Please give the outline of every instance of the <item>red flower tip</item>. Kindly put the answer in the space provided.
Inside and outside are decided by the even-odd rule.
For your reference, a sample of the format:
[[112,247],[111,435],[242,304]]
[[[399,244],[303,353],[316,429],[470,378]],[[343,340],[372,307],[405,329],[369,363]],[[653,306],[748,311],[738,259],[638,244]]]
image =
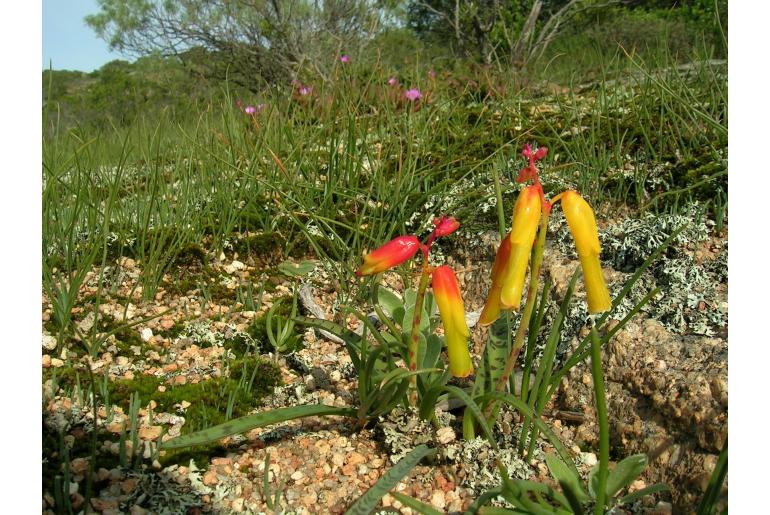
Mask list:
[[532,155],[532,149],[530,144],[526,143],[523,147],[522,154],[523,157],[528,158]]
[[440,218],[433,219],[433,223],[435,227],[434,231],[435,237],[441,237],[446,236],[454,232],[460,227],[460,223],[453,217],[448,217],[442,214]]
[[364,263],[355,273],[358,277],[379,273],[399,265],[412,258],[417,251],[421,246],[420,242],[415,236],[409,235],[397,237],[375,250],[368,254],[364,258]]
[[516,183],[524,183],[530,180],[534,179],[532,167],[528,166],[521,169],[518,174],[516,178]]

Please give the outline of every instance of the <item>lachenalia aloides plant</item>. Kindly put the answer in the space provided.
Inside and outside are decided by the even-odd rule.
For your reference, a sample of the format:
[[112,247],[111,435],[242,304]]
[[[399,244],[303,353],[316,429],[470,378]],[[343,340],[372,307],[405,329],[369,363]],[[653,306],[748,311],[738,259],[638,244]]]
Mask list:
[[[530,453],[539,432],[550,441],[567,467],[577,475],[574,463],[561,442],[541,419],[545,405],[568,370],[591,355],[599,416],[603,421],[601,459],[605,482],[608,457],[606,422],[601,374],[601,348],[657,291],[650,292],[613,326],[606,323],[611,310],[619,304],[639,276],[679,233],[674,231],[629,280],[612,303],[599,261],[601,250],[593,208],[576,192],[569,189],[548,200],[540,183],[536,163],[547,155],[547,149],[524,147],[523,155],[530,162],[518,173],[517,182],[525,184],[514,205],[511,229],[501,241],[492,270],[492,285],[478,323],[492,327],[472,387],[466,389],[449,383],[450,377],[467,378],[475,371],[468,347],[470,333],[465,316],[464,304],[455,273],[448,265],[432,266],[429,261],[431,248],[438,239],[453,234],[461,225],[456,219],[442,215],[433,221],[433,230],[422,243],[415,235],[400,235],[365,256],[356,276],[370,277],[371,303],[377,317],[367,316],[351,306],[346,309],[361,321],[361,331],[357,332],[330,321],[294,315],[295,323],[322,329],[342,339],[358,377],[357,407],[332,407],[319,404],[286,407],[242,417],[217,426],[171,440],[164,445],[170,448],[206,443],[251,429],[306,416],[333,415],[355,418],[360,426],[370,424],[399,405],[417,407],[420,416],[437,426],[436,405],[452,396],[466,407],[463,423],[464,437],[473,439],[478,428],[494,448],[498,447],[492,432],[501,403],[510,405],[524,417],[519,442],[521,454],[529,431]],[[529,385],[532,355],[551,284],[547,280],[537,301],[549,214],[556,203],[560,203],[576,246],[584,279],[588,307],[593,323],[590,332],[559,370],[553,369],[555,348],[577,278],[575,273],[551,328],[533,384]],[[381,274],[415,258],[419,251],[422,257],[417,289],[406,289],[402,297],[381,286]],[[520,395],[514,395],[512,373],[526,341],[528,345]],[[511,341],[510,311],[520,310],[528,268],[531,274],[519,325]],[[498,177],[495,172],[501,228],[505,225]],[[447,358],[446,366],[440,358],[445,347]],[[443,338],[438,332],[439,320],[443,325]],[[436,304],[440,317],[434,317]]]

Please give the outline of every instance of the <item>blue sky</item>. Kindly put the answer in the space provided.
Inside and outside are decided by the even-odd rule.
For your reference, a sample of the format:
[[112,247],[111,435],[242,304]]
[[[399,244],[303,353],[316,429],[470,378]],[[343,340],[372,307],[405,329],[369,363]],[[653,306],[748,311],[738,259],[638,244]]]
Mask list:
[[49,60],[52,60],[53,69],[79,70],[89,72],[101,67],[105,63],[115,59],[133,60],[116,52],[109,52],[107,43],[97,37],[92,29],[85,24],[84,19],[86,15],[97,13],[99,9],[96,0],[42,0],[42,67],[46,70],[49,66]]

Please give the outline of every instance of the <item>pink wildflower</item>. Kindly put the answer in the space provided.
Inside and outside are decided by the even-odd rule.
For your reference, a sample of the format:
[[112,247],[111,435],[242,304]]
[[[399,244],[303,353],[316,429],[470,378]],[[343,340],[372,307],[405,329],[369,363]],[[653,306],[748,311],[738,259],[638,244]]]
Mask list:
[[413,102],[418,100],[421,98],[421,94],[419,90],[420,89],[413,88],[412,89],[406,90],[404,93],[404,97],[408,100]]
[[244,113],[248,115],[254,115],[257,113],[257,109],[256,107],[252,105],[249,105],[244,108]]
[[394,77],[392,77],[388,79],[387,83],[391,86],[396,86],[398,83],[397,79]]
[[340,62],[344,63],[348,63],[350,60],[349,56],[345,54],[343,54],[340,58]]

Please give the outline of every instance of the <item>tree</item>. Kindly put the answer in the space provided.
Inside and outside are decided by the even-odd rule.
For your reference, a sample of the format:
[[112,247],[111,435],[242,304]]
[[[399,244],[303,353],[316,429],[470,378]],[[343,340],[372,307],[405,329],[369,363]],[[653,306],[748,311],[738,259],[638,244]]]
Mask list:
[[349,51],[350,47],[376,30],[378,21],[377,12],[368,0],[326,0],[322,2],[303,0],[98,0],[100,13],[86,17],[87,24],[114,49],[138,56],[156,52],[166,56],[174,55],[186,62],[197,59],[196,64],[205,67],[208,74],[218,78],[228,77],[239,84],[256,90],[255,77],[270,83],[283,82],[293,78],[301,65],[309,62],[323,71],[323,62],[332,62],[335,54],[341,50]]
[[454,42],[455,49],[467,55],[474,55],[483,62],[507,61],[517,68],[522,68],[540,55],[568,21],[578,13],[619,3],[622,0],[522,0],[513,2],[498,0],[477,0],[468,2],[457,0],[412,0],[409,9],[409,25],[420,35],[427,38]]

